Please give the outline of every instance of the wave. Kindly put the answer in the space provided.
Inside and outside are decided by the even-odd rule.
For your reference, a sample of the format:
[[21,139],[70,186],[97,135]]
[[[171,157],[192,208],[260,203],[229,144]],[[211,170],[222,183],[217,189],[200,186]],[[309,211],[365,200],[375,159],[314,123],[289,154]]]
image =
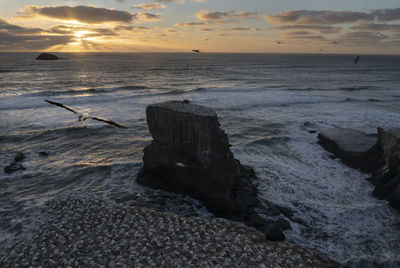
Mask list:
[[366,90],[377,89],[377,87],[373,86],[352,86],[348,87],[340,87],[339,90],[350,91]]
[[44,91],[28,94],[26,95],[31,96],[50,96],[69,95],[75,95],[90,94],[103,93],[107,93],[121,91],[126,91],[145,90],[149,88],[145,86],[122,86],[120,87],[96,88],[89,88],[77,90],[60,90],[48,91]]

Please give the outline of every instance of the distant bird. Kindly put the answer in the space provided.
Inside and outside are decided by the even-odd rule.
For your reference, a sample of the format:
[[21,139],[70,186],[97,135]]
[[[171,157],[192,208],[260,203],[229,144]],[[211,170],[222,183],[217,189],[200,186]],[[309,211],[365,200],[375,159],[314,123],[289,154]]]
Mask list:
[[323,50],[324,49],[319,49],[319,52],[322,52]]
[[356,56],[353,60],[354,63],[357,64],[360,58],[360,56]]
[[55,102],[48,100],[44,100],[49,103],[57,106],[62,107],[72,112],[78,116],[78,121],[82,121],[82,122],[88,119],[90,119],[100,121],[122,128],[128,128],[113,121],[97,117],[91,116],[88,114],[79,112],[72,108],[68,106],[61,103]]
[[278,44],[280,44],[284,43],[284,42],[280,40],[278,40],[274,41]]
[[201,51],[197,49],[193,49],[192,52],[200,53],[199,52]]
[[339,43],[335,40],[332,40],[333,45],[334,44],[338,44]]

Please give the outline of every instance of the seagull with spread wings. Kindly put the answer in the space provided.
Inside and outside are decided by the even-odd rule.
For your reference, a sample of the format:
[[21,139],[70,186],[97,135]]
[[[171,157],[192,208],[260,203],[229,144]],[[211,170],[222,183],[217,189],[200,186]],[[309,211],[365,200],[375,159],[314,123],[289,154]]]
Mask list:
[[110,120],[92,116],[86,113],[82,113],[68,106],[61,103],[55,102],[48,100],[44,100],[49,103],[57,106],[62,107],[72,112],[78,116],[78,121],[84,121],[88,119],[90,119],[104,122],[108,124],[113,125],[117,127],[124,128],[128,128],[115,122]]

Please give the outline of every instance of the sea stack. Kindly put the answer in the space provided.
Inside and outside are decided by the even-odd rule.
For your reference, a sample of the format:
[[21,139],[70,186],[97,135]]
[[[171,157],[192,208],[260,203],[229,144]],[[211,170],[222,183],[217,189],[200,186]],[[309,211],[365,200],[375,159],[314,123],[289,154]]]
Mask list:
[[379,127],[377,135],[368,135],[359,131],[343,128],[333,128],[323,132],[318,135],[320,145],[341,159],[341,161],[351,167],[356,168],[364,172],[373,174],[369,180],[374,184],[375,188],[373,195],[380,199],[386,199],[395,208],[400,210],[400,129],[385,130]]
[[57,60],[62,59],[57,56],[53,54],[47,53],[42,53],[35,59],[38,60]]
[[251,180],[256,178],[253,170],[240,164],[233,156],[227,136],[220,126],[215,110],[202,106],[192,104],[187,101],[170,101],[151,105],[146,108],[147,122],[153,140],[151,144],[145,148],[143,158],[144,164],[139,173],[137,179],[139,183],[152,187],[185,194],[203,201],[216,216],[243,222],[264,232],[269,240],[284,240],[282,228],[273,223],[264,221],[254,210],[258,208],[262,209],[257,196],[257,191]]

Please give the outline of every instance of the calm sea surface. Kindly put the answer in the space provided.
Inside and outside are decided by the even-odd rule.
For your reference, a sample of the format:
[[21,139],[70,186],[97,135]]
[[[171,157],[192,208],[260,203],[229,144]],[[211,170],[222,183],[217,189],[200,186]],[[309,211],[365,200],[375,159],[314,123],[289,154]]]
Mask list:
[[[164,101],[189,99],[194,103],[217,109],[222,127],[229,136],[235,156],[243,163],[254,167],[259,178],[257,183],[261,197],[291,208],[305,224],[291,223],[292,229],[285,232],[288,241],[316,249],[343,263],[392,263],[400,260],[400,213],[391,208],[386,201],[377,200],[371,194],[373,188],[365,179],[367,175],[347,167],[335,160],[317,144],[317,137],[300,127],[308,121],[318,131],[335,126],[350,127],[370,133],[376,132],[376,126],[388,128],[400,126],[400,57],[363,55],[357,65],[352,62],[353,56],[343,55],[231,54],[61,54],[57,54],[68,59],[56,61],[35,61],[36,53],[0,53],[0,242],[12,243],[14,238],[24,234],[24,228],[39,212],[44,202],[65,191],[74,191],[83,194],[88,191],[95,192],[107,199],[126,193],[135,194],[152,204],[151,200],[168,194],[143,187],[134,182],[141,164],[142,150],[151,140],[145,118],[145,109],[148,104]],[[44,99],[61,102],[77,109],[127,125],[129,129],[120,129],[94,121],[79,122],[74,114],[64,109],[47,104]],[[165,209],[181,214],[211,216],[203,207],[189,202],[187,198],[174,195],[165,205]],[[17,152],[24,152],[27,157],[23,163],[27,170],[6,175],[2,168],[9,164]],[[47,151],[50,156],[39,156],[40,151]],[[175,202],[180,197],[188,202]]]

